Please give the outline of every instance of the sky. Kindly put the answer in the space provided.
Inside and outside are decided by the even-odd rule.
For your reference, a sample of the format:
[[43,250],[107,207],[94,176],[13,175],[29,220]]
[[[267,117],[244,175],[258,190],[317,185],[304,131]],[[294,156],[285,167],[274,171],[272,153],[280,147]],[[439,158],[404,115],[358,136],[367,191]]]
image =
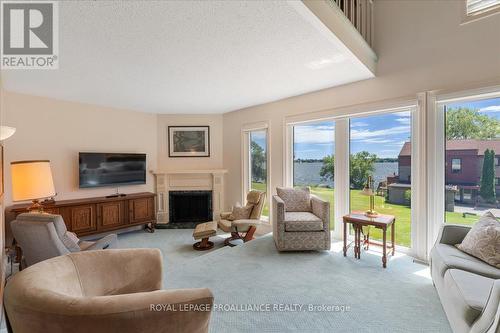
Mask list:
[[[411,129],[410,125],[411,119],[411,115],[410,111],[357,118],[350,119],[350,134],[351,138],[350,145],[351,153],[356,153],[365,150],[376,155],[381,158],[397,158],[398,155],[405,141],[409,140],[411,133]],[[295,159],[322,159],[323,157],[334,153],[334,121],[303,125],[298,125],[294,127],[294,147]],[[500,120],[500,98],[469,102],[451,103],[447,105],[450,108],[459,107],[461,106],[476,109],[481,113]]]
[[466,107],[476,109],[481,113],[495,118],[500,119],[500,98],[496,98],[492,99],[488,99],[476,101],[467,102],[453,103],[447,104],[447,107],[453,108],[463,106],[461,107]]
[[[351,153],[356,153],[365,150],[376,155],[381,158],[397,158],[404,142],[409,140],[411,131],[411,115],[409,111],[350,119],[350,145]],[[326,156],[334,153],[334,121],[328,121],[311,124],[294,126],[294,149],[295,159],[322,159]],[[476,109],[481,113],[500,120],[500,98],[496,98],[469,102],[451,103],[447,105],[448,108],[465,107]],[[253,140],[266,150],[266,131],[257,131],[251,133]]]
[[[375,154],[379,157],[397,157],[405,141],[409,140],[410,134],[410,111],[357,118],[350,119],[350,145],[351,153],[356,153],[365,150]],[[325,156],[334,153],[334,121],[308,125],[299,125],[294,127],[294,150],[296,159],[321,159]]]

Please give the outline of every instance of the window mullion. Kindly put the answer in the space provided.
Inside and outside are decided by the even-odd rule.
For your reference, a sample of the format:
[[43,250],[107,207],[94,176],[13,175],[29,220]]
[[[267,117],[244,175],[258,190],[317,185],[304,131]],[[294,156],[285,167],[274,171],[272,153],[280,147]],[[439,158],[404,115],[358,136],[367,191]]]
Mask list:
[[335,123],[335,150],[334,171],[334,194],[335,198],[334,203],[335,207],[334,212],[335,216],[330,218],[334,218],[334,238],[342,239],[343,235],[343,229],[342,216],[349,213],[349,164],[349,119],[338,119]]

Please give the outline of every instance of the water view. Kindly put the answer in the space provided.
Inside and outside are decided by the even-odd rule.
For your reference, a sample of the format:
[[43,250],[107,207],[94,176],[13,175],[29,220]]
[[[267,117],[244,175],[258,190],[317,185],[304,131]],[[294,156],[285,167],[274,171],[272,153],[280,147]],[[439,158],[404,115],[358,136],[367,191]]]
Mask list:
[[[445,209],[443,222],[466,224],[474,224],[486,210],[500,217],[500,205],[497,200],[500,195],[500,98],[461,103],[448,104],[445,108],[446,143],[445,180]],[[408,110],[351,119],[349,127],[350,167],[350,212],[362,212],[368,209],[369,196],[360,194],[369,176],[373,176],[375,193],[375,210],[380,213],[396,216],[396,243],[405,246],[411,246],[411,114],[412,108]],[[335,132],[335,121],[325,121],[312,124],[297,125],[293,126],[293,149],[294,159],[293,186],[310,186],[312,193],[330,202],[331,216],[334,216]],[[267,139],[264,131],[256,131],[251,134],[252,189],[267,191],[266,143]],[[370,238],[380,239],[381,233],[377,230],[371,230]],[[264,215],[268,214],[269,209],[267,205],[264,210]],[[335,224],[332,218],[332,229]]]
[[[307,162],[302,162],[294,161],[294,184],[297,185],[333,188],[334,186],[334,181],[320,176],[320,172],[323,166],[323,161]],[[373,175],[375,183],[375,187],[377,187],[379,182],[385,181],[388,176],[398,175],[398,162],[374,162],[374,168]]]

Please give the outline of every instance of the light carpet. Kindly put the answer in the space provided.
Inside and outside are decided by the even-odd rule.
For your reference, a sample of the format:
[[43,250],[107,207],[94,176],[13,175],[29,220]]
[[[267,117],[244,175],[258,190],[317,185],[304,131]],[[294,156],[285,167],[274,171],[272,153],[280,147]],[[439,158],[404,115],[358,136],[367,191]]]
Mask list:
[[[334,243],[331,252],[305,252],[279,253],[276,249],[271,235],[266,235],[246,244],[232,248],[222,246],[223,234],[214,238],[216,245],[210,252],[199,252],[192,249],[192,230],[178,230],[159,230],[152,234],[137,232],[119,235],[119,243],[121,248],[142,247],[159,248],[163,254],[165,262],[164,288],[181,288],[208,287],[213,292],[216,304],[230,306],[232,311],[216,310],[211,315],[210,332],[451,332],[450,328],[429,276],[428,267],[414,262],[410,257],[400,254],[390,259],[387,270],[382,268],[380,254],[371,251],[362,253],[361,260],[354,259],[351,251],[347,257],[343,257],[340,243]],[[241,311],[251,306],[258,307],[261,311]],[[280,311],[274,307],[292,305]],[[347,311],[342,311],[334,306],[344,306]],[[325,309],[322,305],[330,305],[332,309]]]

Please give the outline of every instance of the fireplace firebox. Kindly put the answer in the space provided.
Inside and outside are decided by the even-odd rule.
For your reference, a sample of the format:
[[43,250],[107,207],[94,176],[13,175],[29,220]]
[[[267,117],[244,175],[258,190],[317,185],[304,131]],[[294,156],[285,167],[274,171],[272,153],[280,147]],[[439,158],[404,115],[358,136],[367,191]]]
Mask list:
[[213,217],[212,204],[212,191],[169,191],[169,217],[170,223],[200,223],[212,221]]

